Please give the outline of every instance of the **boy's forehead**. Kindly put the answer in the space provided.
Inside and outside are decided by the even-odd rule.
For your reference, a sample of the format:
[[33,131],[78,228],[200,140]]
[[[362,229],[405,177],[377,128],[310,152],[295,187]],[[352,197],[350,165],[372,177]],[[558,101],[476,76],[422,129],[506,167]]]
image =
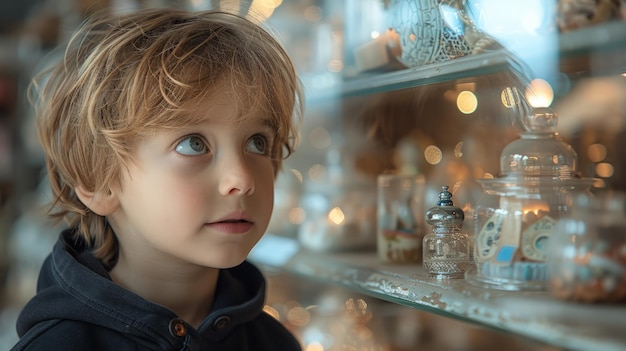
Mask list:
[[[151,101],[152,107],[140,112],[133,124],[138,128],[145,130],[142,134],[149,135],[164,128],[174,130],[182,128],[192,127],[195,125],[221,121],[262,125],[268,125],[273,128],[281,124],[273,106],[278,101],[273,101],[273,96],[268,94],[267,88],[244,81],[239,77],[226,73],[215,79],[187,80],[186,89],[180,91],[174,96],[157,96]],[[187,74],[191,74],[188,70]]]
[[221,89],[217,89],[211,94],[209,94],[195,101],[190,101],[185,103],[182,110],[182,114],[188,114],[187,119],[192,123],[195,121],[202,121],[207,122],[227,119],[238,123],[249,122],[257,122],[260,124],[269,124],[266,108],[258,102],[253,102],[249,91],[242,92],[224,87]]

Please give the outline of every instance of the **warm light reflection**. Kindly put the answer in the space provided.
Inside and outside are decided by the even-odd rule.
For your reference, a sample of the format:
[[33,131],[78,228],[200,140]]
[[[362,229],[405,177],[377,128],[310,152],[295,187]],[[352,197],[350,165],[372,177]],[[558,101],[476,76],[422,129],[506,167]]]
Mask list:
[[302,307],[298,306],[290,309],[287,313],[287,320],[292,324],[298,327],[302,327],[307,325],[311,319],[311,316],[308,310]]
[[587,151],[587,155],[590,161],[595,162],[599,162],[603,161],[606,157],[607,153],[607,147],[601,144],[593,144],[588,147]]
[[342,61],[337,59],[333,59],[328,62],[327,67],[331,72],[340,72],[343,68],[343,63]]
[[606,182],[602,179],[598,178],[594,178],[593,181],[592,187],[595,188],[605,188],[606,186]]
[[317,6],[307,6],[304,11],[304,18],[309,21],[312,22],[318,22],[322,19],[322,15],[323,13],[321,8]]
[[454,148],[454,153],[455,157],[460,158],[463,156],[463,148],[464,142],[461,141],[456,144]]
[[368,306],[367,302],[363,299],[359,298],[355,299],[356,298],[349,298],[344,302],[346,309],[346,310],[349,314],[359,316],[366,314]]
[[554,92],[550,84],[546,81],[542,79],[533,79],[525,94],[528,101],[533,107],[548,107],[552,104],[554,97]]
[[476,111],[478,103],[476,95],[470,91],[461,91],[457,97],[457,102],[456,100],[457,107],[459,111],[465,114],[470,114]]
[[254,15],[260,15],[264,19],[271,17],[276,7],[280,6],[283,0],[253,0],[253,1],[250,7],[249,14]]
[[303,208],[297,207],[293,208],[288,211],[288,221],[292,224],[299,224],[303,223],[306,217],[306,213]]
[[527,222],[532,222],[536,221],[540,217],[541,217],[545,214],[549,213],[550,209],[548,203],[544,201],[539,200],[531,201],[525,205],[522,211],[523,213],[523,219]]
[[556,165],[559,164],[559,157],[558,155],[553,155],[552,158],[553,165],[554,164]]
[[535,215],[535,216],[539,215],[542,211],[545,212],[549,212],[549,207],[547,203],[542,203],[538,204],[534,204],[533,206],[529,206],[523,209],[523,215],[527,215],[531,213]]
[[[272,15],[276,7],[280,6],[283,0],[253,0],[248,9],[247,13],[241,13],[241,0],[220,0],[218,6],[217,6],[221,11],[238,14],[245,16],[250,19],[263,22]],[[205,1],[197,0],[191,0],[190,2],[193,7],[198,8],[203,5]]]
[[337,73],[342,71],[344,67],[342,52],[343,54],[343,33],[340,31],[332,31],[332,46],[330,49],[331,55],[330,59],[327,64],[327,68],[329,71]]
[[264,311],[265,312],[274,318],[278,320],[280,320],[280,313],[273,307],[269,305],[265,305],[263,309]]
[[235,13],[239,13],[240,5],[240,0],[221,0],[219,3],[219,9],[223,11]]
[[266,6],[276,8],[281,5],[283,1],[281,0],[254,0],[254,2],[259,1],[266,4]]
[[433,145],[430,145],[425,148],[424,153],[425,161],[432,165],[434,165],[440,163],[443,157],[443,153],[442,152],[438,147]]
[[314,148],[318,149],[323,150],[327,148],[331,145],[331,137],[328,131],[323,128],[319,127],[311,130],[309,134],[309,141]]
[[202,4],[203,6],[203,0],[190,0],[190,4],[191,4],[193,8],[199,8]]
[[303,177],[300,171],[292,168],[292,169],[288,170],[295,176],[299,183],[302,183],[303,181]]
[[517,88],[513,87],[508,87],[504,89],[503,89],[501,93],[501,101],[504,106],[508,108],[512,108],[520,104],[519,90]]
[[304,351],[324,351],[324,348],[321,343],[317,342],[313,342],[307,345],[306,346]]
[[604,162],[605,163],[600,163],[596,165],[596,169],[595,170],[597,175],[603,178],[608,178],[613,176],[614,172],[614,168],[612,164]]
[[380,35],[381,34],[377,31],[372,31],[370,35],[372,39],[375,39],[379,37]]
[[328,214],[328,218],[330,222],[338,225],[342,223],[345,219],[345,216],[342,210],[338,207],[334,207]]
[[326,172],[326,167],[320,164],[314,164],[316,165],[311,166],[308,171],[309,178],[314,181],[322,181],[325,176]]

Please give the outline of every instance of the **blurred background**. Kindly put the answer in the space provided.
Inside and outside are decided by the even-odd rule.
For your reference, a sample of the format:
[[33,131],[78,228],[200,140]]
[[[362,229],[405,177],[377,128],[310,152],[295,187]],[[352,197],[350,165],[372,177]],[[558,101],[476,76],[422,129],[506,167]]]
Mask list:
[[[34,293],[39,267],[63,225],[48,222],[41,207],[49,198],[42,155],[33,126],[34,117],[25,93],[30,79],[54,47],[65,40],[80,21],[93,12],[104,9],[118,14],[146,7],[200,9],[217,8],[246,15],[254,13],[276,34],[293,58],[306,90],[306,111],[299,150],[286,163],[277,180],[275,210],[269,232],[297,240],[303,247],[323,251],[373,250],[375,226],[376,176],[389,172],[408,172],[424,175],[426,203],[434,205],[441,185],[449,184],[457,206],[464,208],[468,221],[483,192],[478,180],[501,176],[500,152],[524,131],[523,119],[532,107],[549,107],[559,115],[558,134],[576,152],[575,176],[594,180],[589,192],[626,190],[624,151],[626,147],[626,41],[622,27],[611,28],[614,22],[623,22],[626,9],[622,1],[560,1],[434,0],[430,1],[372,0],[230,0],[19,0],[0,3],[0,348],[7,349],[17,340],[14,323],[21,307]],[[267,309],[300,335],[307,350],[559,350],[552,346],[366,297],[347,290],[269,271],[270,286]],[[318,230],[327,234],[331,229],[316,224],[332,210],[333,216],[363,235],[311,235]],[[431,18],[439,18],[437,29],[417,35],[419,39],[435,33],[428,45],[420,44],[405,24],[432,26]],[[531,106],[520,104],[521,94]],[[410,69],[409,79],[402,77]]]

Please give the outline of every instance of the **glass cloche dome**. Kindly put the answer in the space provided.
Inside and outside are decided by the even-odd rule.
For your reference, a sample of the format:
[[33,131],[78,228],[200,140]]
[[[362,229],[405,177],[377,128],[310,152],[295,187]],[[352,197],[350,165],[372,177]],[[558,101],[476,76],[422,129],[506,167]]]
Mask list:
[[558,137],[556,130],[558,119],[556,114],[548,108],[536,108],[522,120],[526,131],[520,133],[520,138],[505,146],[500,158],[501,177],[479,180],[483,188],[483,197],[478,201],[474,214],[474,255],[475,267],[467,272],[466,276],[468,280],[481,286],[507,290],[546,290],[546,277],[547,245],[557,220],[568,213],[573,193],[588,192],[593,180],[579,177],[577,154],[573,148]]

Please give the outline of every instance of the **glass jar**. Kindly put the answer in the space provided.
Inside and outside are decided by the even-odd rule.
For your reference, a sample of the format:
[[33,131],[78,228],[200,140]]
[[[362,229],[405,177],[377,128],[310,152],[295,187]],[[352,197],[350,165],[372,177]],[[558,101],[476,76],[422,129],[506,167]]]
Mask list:
[[509,290],[545,290],[547,285],[546,261],[548,256],[548,244],[558,220],[569,213],[572,196],[579,193],[589,193],[593,180],[588,178],[580,178],[578,174],[577,156],[572,147],[559,138],[556,131],[557,115],[548,108],[535,108],[532,113],[526,116],[522,121],[526,131],[520,134],[520,138],[505,146],[500,158],[502,177],[478,180],[483,187],[484,195],[476,204],[474,215],[474,253],[475,267],[468,271],[465,278],[481,286]]
[[583,195],[576,196],[572,208],[571,215],[561,219],[556,226],[553,239],[550,243],[548,265],[549,289],[555,297],[570,301],[590,303],[601,302],[626,302],[626,194],[610,192],[591,197]]
[[440,194],[437,206],[430,209],[426,212],[426,222],[434,227],[431,232],[424,236],[423,243],[423,264],[425,269],[429,276],[438,279],[462,278],[464,274],[470,265],[470,240],[468,234],[460,230],[464,219],[464,212],[459,208],[454,206],[451,200],[452,195],[448,190],[448,186],[443,186]]
[[379,261],[386,263],[416,263],[422,259],[422,244],[424,232],[424,195],[425,181],[422,174],[380,174],[377,179],[378,196],[377,201],[377,249]]
[[484,195],[477,203],[474,215],[475,224],[474,249],[475,268],[468,272],[468,278],[479,285],[507,290],[545,290],[547,277],[546,262],[548,255],[548,243],[557,221],[562,217],[568,214],[572,195],[578,193],[586,193],[591,184],[591,180],[581,179],[573,179],[553,182],[524,180],[508,178],[506,179],[484,179],[480,181],[484,189]]
[[354,169],[350,155],[340,149],[332,149],[326,156],[326,169],[325,176],[318,181],[309,180],[304,182],[304,188],[300,200],[300,206],[304,213],[304,219],[299,227],[297,235],[299,242],[303,247],[316,251],[335,251],[376,250],[376,205],[377,197],[375,180],[361,174]]

